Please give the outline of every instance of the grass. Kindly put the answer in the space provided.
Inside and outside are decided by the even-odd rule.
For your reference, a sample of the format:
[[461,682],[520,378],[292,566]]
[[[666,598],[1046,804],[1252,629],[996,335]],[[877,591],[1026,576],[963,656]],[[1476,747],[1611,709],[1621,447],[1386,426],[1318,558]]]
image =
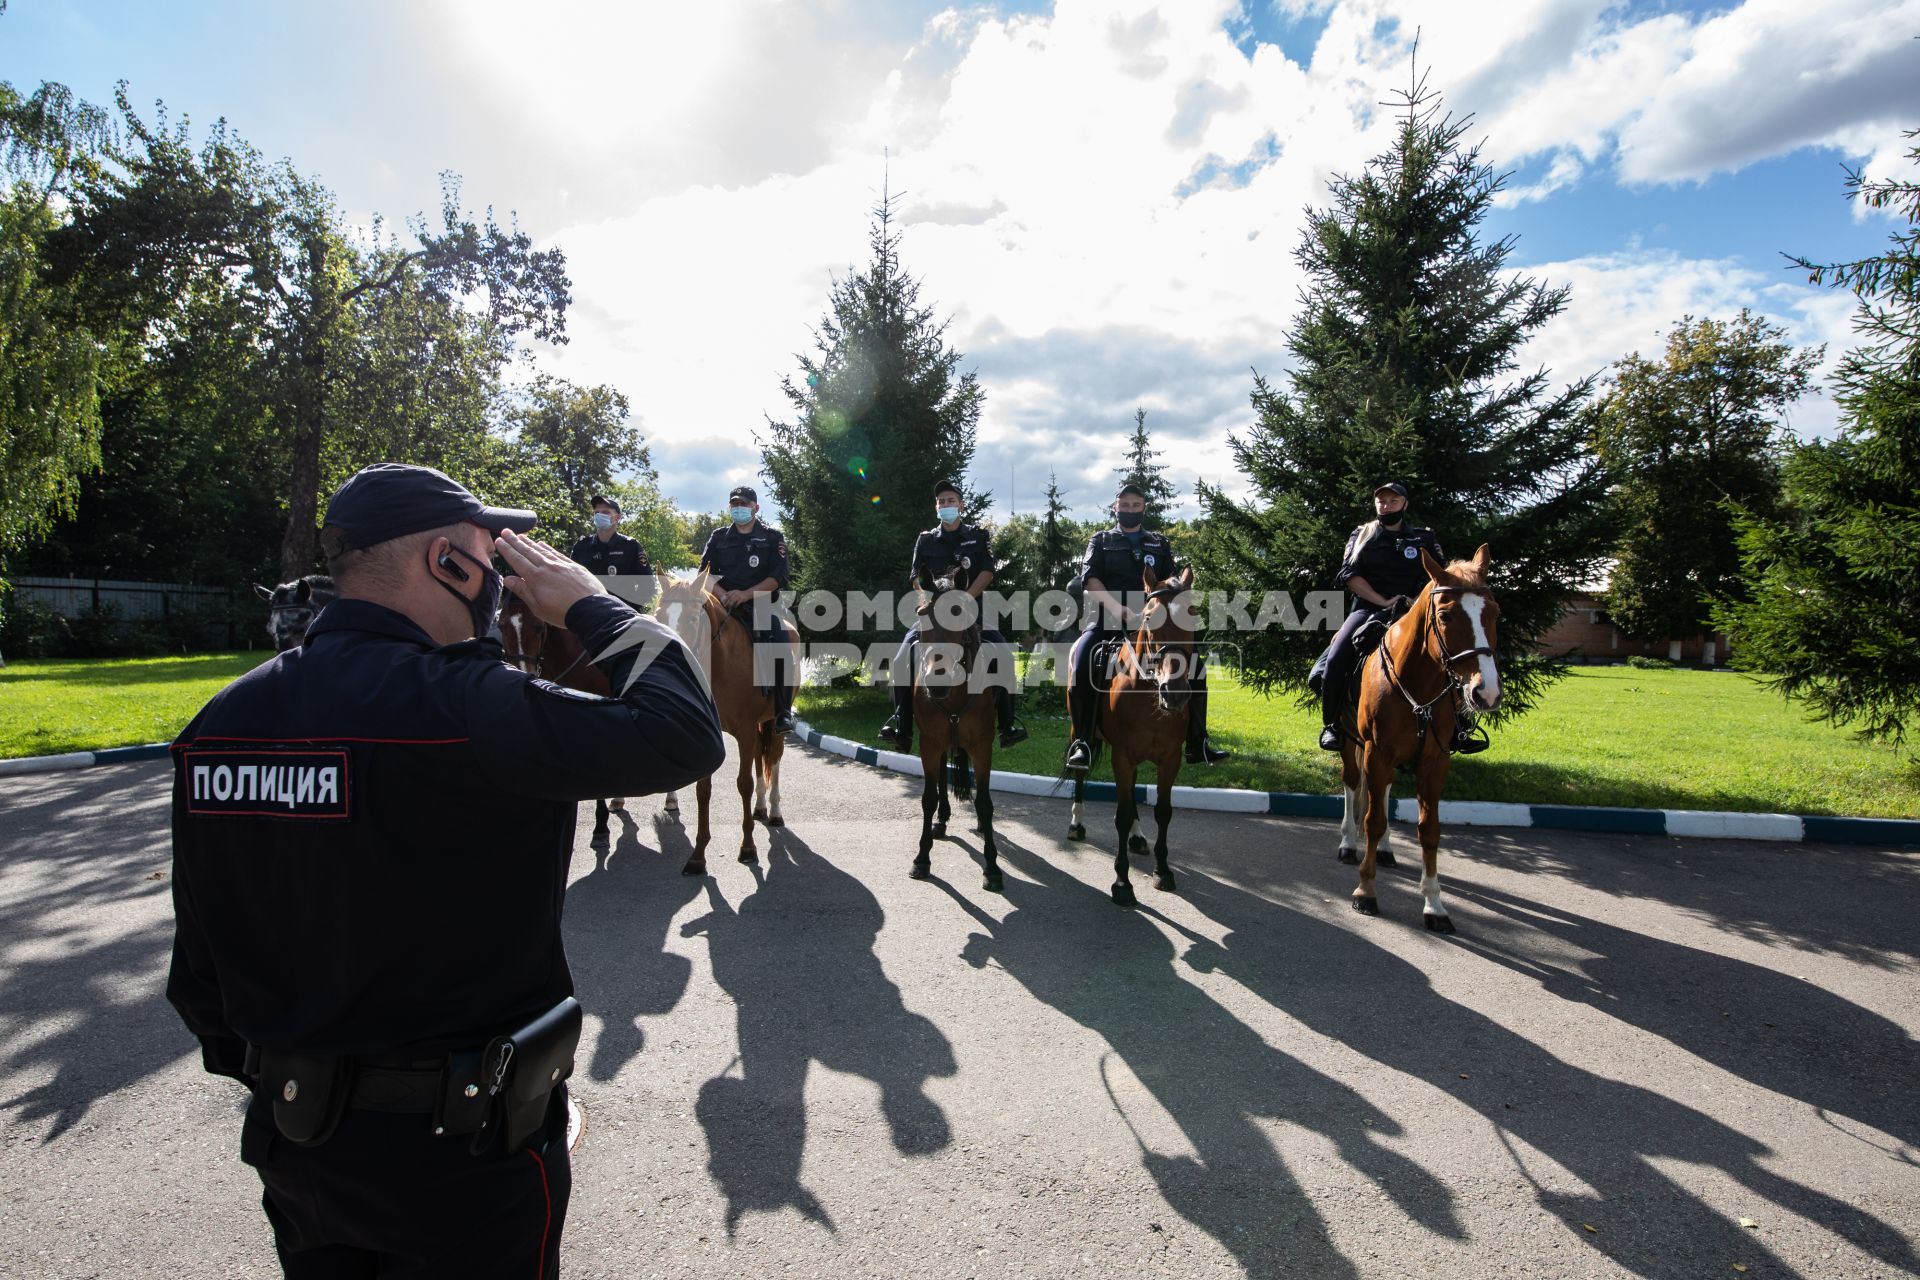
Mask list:
[[[1727,672],[1581,667],[1550,689],[1539,709],[1495,733],[1491,752],[1456,759],[1446,793],[1452,799],[1920,818],[1920,767],[1890,750],[1863,745],[1843,731],[1815,722],[1749,677]],[[0,669],[0,759],[172,740],[212,693],[272,655],[253,651],[152,659],[19,661]],[[1337,758],[1317,749],[1318,715],[1283,698],[1268,700],[1216,676],[1211,715],[1214,740],[1236,754],[1222,766],[1183,768],[1182,783],[1313,793],[1337,789]],[[1043,775],[1057,775],[1068,735],[1062,692],[1044,687],[1021,698],[1022,716],[1033,735],[1028,742],[995,756],[996,768]],[[878,689],[802,689],[797,709],[815,728],[877,746],[876,731],[890,708]],[[1112,777],[1104,757],[1092,776]]]
[[[1448,799],[1920,818],[1920,767],[1892,750],[1861,744],[1844,731],[1815,722],[1750,677],[1728,672],[1585,667],[1552,686],[1536,711],[1493,733],[1493,749],[1476,757],[1456,757],[1446,792]],[[1290,698],[1267,699],[1216,677],[1210,712],[1212,738],[1235,755],[1219,767],[1185,766],[1179,778],[1183,784],[1318,793],[1337,791],[1337,756],[1318,750],[1319,711],[1295,706]],[[995,751],[995,768],[1045,775],[1059,774],[1068,734],[1063,692],[1051,687],[1029,691],[1021,700],[1022,718],[1033,736],[1010,752]],[[890,711],[884,692],[871,689],[805,689],[798,700],[799,713],[820,731],[878,746],[876,731]],[[1104,755],[1091,777],[1112,777]]]
[[171,741],[210,697],[240,675],[273,656],[270,649],[157,658],[100,660],[19,660],[0,668],[0,759]]

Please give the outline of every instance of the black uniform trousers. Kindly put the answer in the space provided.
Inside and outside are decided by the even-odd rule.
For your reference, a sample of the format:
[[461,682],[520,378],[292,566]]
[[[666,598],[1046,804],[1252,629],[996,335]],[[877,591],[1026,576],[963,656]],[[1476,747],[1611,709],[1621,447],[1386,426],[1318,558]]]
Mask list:
[[248,1108],[242,1128],[242,1160],[256,1168],[264,1185],[263,1203],[284,1275],[293,1280],[426,1280],[431,1277],[458,1277],[462,1280],[547,1280],[558,1275],[559,1244],[572,1186],[566,1143],[565,1085],[553,1091],[544,1132],[524,1151],[504,1155],[496,1135],[479,1155],[471,1154],[470,1135],[434,1136],[431,1114],[348,1110],[333,1135],[316,1147],[300,1147],[284,1139],[274,1127],[270,1103],[256,1095]]

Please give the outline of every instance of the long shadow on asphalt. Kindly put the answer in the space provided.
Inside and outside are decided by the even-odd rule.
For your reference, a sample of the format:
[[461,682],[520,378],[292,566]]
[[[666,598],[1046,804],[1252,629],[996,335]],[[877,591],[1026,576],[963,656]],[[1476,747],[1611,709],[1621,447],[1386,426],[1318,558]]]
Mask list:
[[706,937],[714,980],[734,999],[738,1020],[738,1075],[732,1066],[701,1086],[695,1111],[708,1139],[710,1172],[727,1200],[726,1223],[730,1235],[747,1211],[771,1212],[789,1206],[832,1231],[832,1216],[799,1176],[806,1143],[805,1084],[811,1062],[873,1081],[881,1090],[881,1105],[895,1148],[905,1155],[932,1154],[952,1141],[947,1116],[925,1091],[929,1078],[951,1076],[958,1070],[951,1044],[931,1020],[909,1010],[872,949],[885,916],[877,898],[857,879],[835,867],[786,828],[769,832],[766,873],[754,866],[755,890],[736,905],[727,900],[713,877],[701,878],[712,911],[682,926],[682,935]]
[[0,1101],[19,1124],[46,1125],[40,1141],[55,1142],[85,1117],[93,1102],[155,1073],[197,1048],[153,978],[166,970],[172,939],[172,912],[151,923],[121,924],[115,914],[124,907],[133,918],[152,914],[145,901],[169,892],[167,856],[152,840],[155,827],[165,828],[171,778],[164,766],[144,765],[81,771],[38,786],[28,795],[9,793],[5,803],[5,856],[0,861],[0,1075],[14,1080],[44,1076],[44,1082]]
[[[1761,1143],[1662,1094],[1583,1071],[1473,1009],[1437,994],[1423,971],[1389,951],[1407,920],[1369,921],[1367,936],[1197,874],[1183,881],[1183,897],[1229,933],[1220,945],[1192,935],[1182,963],[1203,971],[1224,971],[1279,1010],[1375,1062],[1430,1083],[1479,1113],[1510,1148],[1516,1140],[1546,1155],[1592,1189],[1591,1194],[1566,1194],[1535,1185],[1539,1203],[1566,1223],[1569,1234],[1639,1276],[1664,1278],[1712,1260],[1754,1258],[1766,1251],[1763,1241],[1696,1197],[1655,1163],[1665,1159],[1721,1170],[1763,1203],[1804,1216],[1900,1269],[1912,1271],[1920,1260],[1898,1230],[1846,1202],[1783,1177],[1762,1163],[1775,1152]],[[1776,1257],[1769,1274],[1801,1274]],[[1517,1153],[1514,1166],[1532,1181]]]
[[601,1024],[586,1071],[593,1080],[608,1081],[643,1051],[646,1038],[638,1020],[668,1014],[686,993],[693,969],[692,961],[663,947],[675,916],[700,893],[700,881],[679,873],[692,848],[677,817],[659,812],[652,816],[653,848],[642,843],[635,819],[625,811],[613,814],[611,846],[594,849],[596,866],[567,889],[565,924],[569,963],[579,989],[593,993],[588,1005]]
[[[1142,1164],[1174,1209],[1229,1250],[1252,1278],[1296,1274],[1334,1277],[1360,1274],[1329,1240],[1324,1220],[1281,1159],[1259,1120],[1281,1120],[1324,1135],[1346,1162],[1376,1182],[1408,1216],[1445,1238],[1463,1236],[1450,1191],[1435,1177],[1382,1142],[1401,1132],[1398,1124],[1354,1089],[1278,1051],[1176,970],[1174,942],[1141,911],[1118,911],[1104,894],[1000,835],[1003,860],[1036,883],[1010,877],[1004,894],[1014,910],[998,921],[943,882],[939,883],[982,928],[970,937],[962,955],[974,967],[999,966],[1045,1003],[1099,1034],[1177,1124],[1198,1158],[1157,1152],[1140,1140]],[[1109,1080],[1115,1107],[1135,1127]]]

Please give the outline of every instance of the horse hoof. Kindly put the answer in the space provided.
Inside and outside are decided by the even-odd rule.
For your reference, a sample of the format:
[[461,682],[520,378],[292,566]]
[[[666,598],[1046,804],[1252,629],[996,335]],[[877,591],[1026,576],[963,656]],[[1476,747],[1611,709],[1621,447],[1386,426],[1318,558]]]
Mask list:
[[670,793],[664,804],[664,812],[671,814],[679,814],[680,806],[676,797]]
[[1441,934],[1451,935],[1455,933],[1455,927],[1450,916],[1428,912],[1423,914],[1426,928],[1430,931]]
[[745,865],[758,865],[759,859],[756,849],[747,848],[741,850],[738,856],[738,861]]
[[1074,823],[1069,826],[1067,834],[1069,839],[1075,841],[1084,841],[1087,837],[1085,825],[1078,823]]
[[995,869],[988,871],[983,880],[983,891],[998,893],[1003,892],[1004,887],[1002,874]]
[[1176,892],[1176,884],[1174,876],[1171,872],[1157,875],[1156,886],[1158,890],[1166,892]]
[[934,822],[931,827],[931,833],[936,838],[944,838],[946,834],[946,822]]
[[689,876],[706,876],[708,867],[703,859],[691,859],[682,867],[681,874]]
[[928,880],[931,876],[930,861],[916,861],[911,865],[910,878],[917,880]]
[[1150,851],[1150,844],[1141,836],[1135,836],[1130,839],[1128,847],[1131,856],[1146,856]]
[[610,811],[617,812],[625,811],[625,802],[623,798],[614,798],[607,801],[607,807]]
[[1361,853],[1357,850],[1345,847],[1341,847],[1338,851],[1337,859],[1339,863],[1346,865],[1358,865],[1361,860]]
[[590,847],[597,847],[607,845],[610,840],[610,834],[607,828],[601,827],[595,829],[590,839]]
[[1369,916],[1380,916],[1380,911],[1377,896],[1354,896],[1353,901],[1354,908],[1360,913]]
[[763,806],[756,806],[751,813],[754,819],[763,821],[767,819],[768,815],[767,809]]
[[1111,888],[1111,898],[1116,905],[1128,907],[1138,904],[1135,893],[1130,884],[1125,882],[1116,882]]
[[766,821],[768,826],[772,828],[780,828],[786,825],[783,817],[776,814],[768,817]]
[[1376,861],[1378,866],[1393,867],[1398,865],[1397,859],[1389,848],[1383,846],[1376,852]]

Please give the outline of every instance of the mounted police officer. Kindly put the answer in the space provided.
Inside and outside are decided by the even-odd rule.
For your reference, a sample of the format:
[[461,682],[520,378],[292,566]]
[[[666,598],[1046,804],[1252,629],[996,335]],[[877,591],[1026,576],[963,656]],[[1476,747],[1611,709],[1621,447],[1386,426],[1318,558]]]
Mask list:
[[755,672],[763,670],[763,655],[772,655],[769,682],[775,702],[774,731],[784,733],[794,727],[792,703],[799,673],[792,659],[788,634],[770,604],[754,607],[755,597],[770,596],[789,585],[790,573],[787,547],[782,532],[759,521],[757,495],[751,487],[738,486],[729,493],[729,525],[712,533],[702,553],[698,567],[716,575],[715,593],[725,608],[738,613],[751,632],[756,648]]
[[[994,579],[994,559],[988,532],[962,519],[962,494],[952,481],[938,481],[934,491],[936,524],[917,535],[910,562],[910,581],[920,594],[919,613],[924,614],[932,607],[935,581],[948,577],[977,601]],[[991,672],[1001,748],[1011,747],[1027,739],[1029,732],[1015,721],[1013,686],[1015,665],[1011,649],[999,630],[982,627],[980,658]],[[916,625],[902,640],[890,671],[890,686],[895,714],[879,729],[879,737],[903,752],[911,751],[914,721],[912,706],[914,648],[919,631]]]
[[[429,468],[377,463],[353,476],[332,497],[320,539],[341,596],[316,618],[304,643],[240,678],[203,707],[173,746],[174,948],[166,995],[200,1042],[204,1067],[253,1089],[241,1129],[241,1159],[258,1170],[280,1263],[288,1276],[553,1274],[571,1186],[565,1085],[582,1023],[559,930],[579,800],[673,790],[707,776],[724,758],[717,715],[694,657],[671,631],[607,594],[593,576],[552,548],[524,537],[534,513],[489,507],[452,479]],[[546,622],[575,633],[619,695],[604,699],[562,688],[508,666],[485,635],[505,585]],[[489,563],[497,550],[514,576],[504,579]]]
[[[1175,576],[1180,570],[1170,542],[1161,532],[1144,529],[1145,495],[1139,487],[1128,482],[1119,489],[1114,503],[1115,527],[1097,532],[1090,538],[1081,574],[1083,599],[1093,606],[1085,629],[1072,648],[1068,692],[1071,739],[1065,763],[1068,769],[1085,769],[1091,764],[1090,736],[1095,722],[1099,692],[1093,673],[1095,651],[1100,643],[1126,634],[1128,626],[1138,620],[1140,609],[1127,606],[1116,592],[1139,598],[1145,572],[1150,571],[1157,581]],[[1216,764],[1231,754],[1208,743],[1206,723],[1207,692],[1204,662],[1193,673],[1185,759],[1189,763]]]
[[659,593],[655,571],[641,543],[617,531],[624,515],[617,498],[595,493],[590,499],[594,532],[577,540],[569,552],[571,558],[599,577],[613,580],[602,584],[637,608],[644,608]]
[[[1387,482],[1374,489],[1375,519],[1355,528],[1347,541],[1337,579],[1352,596],[1350,612],[1327,649],[1321,687],[1323,729],[1318,743],[1323,750],[1340,750],[1339,719],[1350,699],[1350,683],[1363,655],[1355,636],[1360,636],[1369,652],[1384,633],[1384,628],[1404,613],[1428,582],[1419,557],[1423,549],[1443,564],[1446,559],[1433,529],[1408,523],[1409,490],[1400,482]],[[1468,754],[1486,749],[1487,739],[1473,730],[1463,714],[1451,750]]]

